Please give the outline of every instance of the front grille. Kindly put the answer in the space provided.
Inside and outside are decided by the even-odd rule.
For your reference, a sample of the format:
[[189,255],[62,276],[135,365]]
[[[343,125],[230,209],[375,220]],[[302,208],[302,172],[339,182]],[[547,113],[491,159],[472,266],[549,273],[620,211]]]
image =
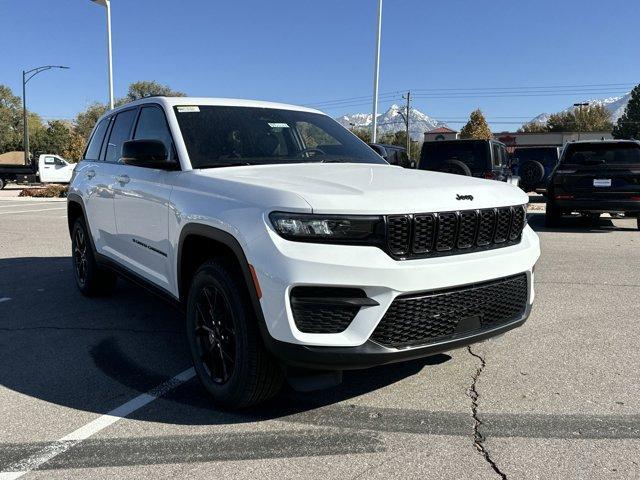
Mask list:
[[527,274],[522,274],[468,286],[397,297],[392,303],[370,338],[381,345],[395,348],[427,344],[467,334],[474,331],[491,328],[518,319],[524,315],[528,298],[528,287]]
[[360,289],[335,287],[294,287],[291,292],[291,305],[294,322],[299,331],[306,333],[340,333],[347,329],[361,308],[357,305],[339,304],[340,299],[353,298],[366,298],[365,292]]
[[517,206],[475,210],[407,215],[394,215],[386,217],[386,248],[389,254],[397,259],[404,259],[456,254],[479,250],[509,246],[520,242],[526,222],[526,209],[524,205]]

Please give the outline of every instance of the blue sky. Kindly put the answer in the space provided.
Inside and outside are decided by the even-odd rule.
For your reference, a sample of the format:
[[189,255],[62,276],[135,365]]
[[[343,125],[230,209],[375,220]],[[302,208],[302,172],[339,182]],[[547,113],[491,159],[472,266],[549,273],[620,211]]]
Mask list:
[[[496,130],[508,129],[543,111],[556,111],[582,99],[608,97],[628,89],[627,85],[640,82],[637,33],[640,16],[640,3],[636,0],[597,2],[578,0],[547,1],[463,0],[384,0],[380,91],[384,93],[416,89],[415,106],[431,116],[450,121],[453,128],[475,108],[480,106]],[[376,0],[181,0],[112,0],[116,96],[123,96],[130,81],[153,79],[192,95],[252,98],[307,104],[371,95]],[[21,70],[45,64],[68,64],[72,70],[43,72],[28,85],[28,106],[46,118],[71,118],[93,100],[107,101],[105,26],[105,11],[88,0],[0,0],[0,83],[8,84],[16,94],[21,94]],[[527,87],[528,94],[543,86],[572,86],[564,89],[552,89],[554,96],[487,96],[497,90],[454,91],[442,89],[493,89]],[[333,116],[349,112],[370,112],[370,100],[360,98],[323,108]],[[382,97],[381,110],[402,99],[393,94]],[[626,84],[583,88],[576,85]],[[454,92],[463,98],[433,98],[449,96]]]

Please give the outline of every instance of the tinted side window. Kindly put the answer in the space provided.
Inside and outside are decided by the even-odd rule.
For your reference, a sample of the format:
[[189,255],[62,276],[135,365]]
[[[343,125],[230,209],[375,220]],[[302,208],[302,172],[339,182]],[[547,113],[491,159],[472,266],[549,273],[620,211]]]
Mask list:
[[503,162],[501,145],[493,143],[492,145],[493,153],[493,166],[496,167],[500,167]]
[[163,142],[169,154],[172,152],[172,139],[164,113],[159,107],[144,107],[141,111],[133,139],[158,140]]
[[120,113],[116,116],[109,138],[106,153],[105,161],[110,162],[116,162],[121,158],[123,142],[129,139],[132,126],[136,113],[135,109],[132,110],[127,110]]
[[97,126],[85,152],[84,159],[91,160],[98,160],[99,158],[100,151],[107,128],[109,123],[109,119],[105,118]]

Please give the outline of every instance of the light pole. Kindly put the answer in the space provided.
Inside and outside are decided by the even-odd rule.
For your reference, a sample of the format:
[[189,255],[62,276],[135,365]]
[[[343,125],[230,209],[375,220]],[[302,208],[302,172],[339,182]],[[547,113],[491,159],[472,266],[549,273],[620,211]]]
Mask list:
[[67,69],[70,67],[62,66],[56,66],[49,65],[45,66],[41,66],[27,71],[23,70],[22,75],[23,97],[22,95],[23,107],[23,144],[25,165],[29,165],[29,143],[28,126],[26,100],[26,85],[28,81],[36,75],[44,71],[55,68],[60,69]]
[[112,53],[112,45],[111,22],[111,15],[110,0],[90,0],[95,4],[106,7],[107,21],[107,31],[108,53],[108,66],[109,88],[109,99],[110,109],[114,109],[114,97],[113,76]]
[[574,103],[574,105],[573,106],[578,108],[579,114],[579,121],[577,116],[576,115],[577,123],[576,121],[576,126],[578,129],[578,140],[580,140],[580,138],[582,126],[581,124],[583,120],[582,111],[582,107],[587,107],[589,106],[589,102],[584,102],[580,103]]
[[378,0],[377,23],[377,29],[376,46],[374,68],[373,104],[372,134],[372,143],[375,143],[377,139],[377,123],[378,101],[379,66],[380,56],[381,31],[382,15],[382,0]]

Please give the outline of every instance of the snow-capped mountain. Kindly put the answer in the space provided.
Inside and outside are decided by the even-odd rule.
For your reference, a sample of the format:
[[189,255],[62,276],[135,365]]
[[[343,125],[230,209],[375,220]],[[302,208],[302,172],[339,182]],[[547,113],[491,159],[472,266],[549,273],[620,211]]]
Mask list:
[[[591,105],[603,105],[610,113],[612,123],[615,123],[623,114],[631,94],[629,93],[622,96],[605,98],[606,99],[594,99],[586,101]],[[527,124],[535,123],[540,124],[546,124],[546,123],[551,115],[550,113],[543,113],[530,120]],[[568,112],[576,107],[570,106],[561,111],[560,113]]]
[[[380,135],[405,130],[404,115],[406,108],[395,104],[390,106],[386,112],[378,115],[378,131]],[[424,137],[424,132],[442,126],[446,126],[446,124],[430,117],[417,109],[412,108],[410,112],[410,135],[412,139],[422,141]],[[355,113],[341,116],[335,119],[341,124],[347,128],[365,128],[370,126],[374,115],[365,113]]]

